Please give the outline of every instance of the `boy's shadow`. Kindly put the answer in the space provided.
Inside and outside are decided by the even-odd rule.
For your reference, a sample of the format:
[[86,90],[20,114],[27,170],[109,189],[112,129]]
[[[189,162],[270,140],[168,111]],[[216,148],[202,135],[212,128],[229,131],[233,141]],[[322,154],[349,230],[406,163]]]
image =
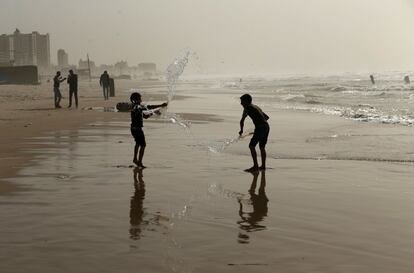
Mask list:
[[140,240],[142,230],[142,226],[145,225],[145,221],[143,221],[145,214],[145,210],[143,204],[145,197],[145,184],[143,180],[143,169],[137,167],[133,169],[134,186],[134,190],[135,188],[134,194],[131,198],[130,205],[130,227],[129,231],[131,239],[136,240]]
[[256,192],[257,183],[259,172],[252,173],[253,179],[249,191],[250,198],[249,201],[253,208],[253,212],[243,212],[243,200],[238,199],[239,205],[239,215],[241,219],[237,222],[239,225],[240,230],[238,236],[238,243],[249,243],[249,237],[248,233],[258,231],[265,230],[267,227],[260,223],[264,220],[267,215],[268,209],[268,199],[265,192],[266,182],[265,170],[260,171],[261,176],[260,184],[257,195]]

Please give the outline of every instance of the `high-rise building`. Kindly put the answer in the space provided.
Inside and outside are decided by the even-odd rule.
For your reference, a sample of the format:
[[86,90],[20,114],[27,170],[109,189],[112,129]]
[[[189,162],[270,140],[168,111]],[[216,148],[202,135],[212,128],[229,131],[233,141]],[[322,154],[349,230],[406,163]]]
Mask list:
[[68,54],[64,51],[66,50],[60,49],[57,51],[58,67],[62,68],[63,67],[67,67],[68,65]]
[[50,64],[50,45],[49,34],[42,35],[35,31],[29,34],[23,34],[17,28],[14,33],[10,35],[4,34],[0,36],[0,63],[9,63],[17,66],[28,65],[36,65],[41,70],[45,70],[49,68]]
[[12,50],[11,46],[12,46],[11,38],[7,35],[3,34],[4,35],[0,35],[0,66],[10,66],[11,64],[12,57],[11,56]]

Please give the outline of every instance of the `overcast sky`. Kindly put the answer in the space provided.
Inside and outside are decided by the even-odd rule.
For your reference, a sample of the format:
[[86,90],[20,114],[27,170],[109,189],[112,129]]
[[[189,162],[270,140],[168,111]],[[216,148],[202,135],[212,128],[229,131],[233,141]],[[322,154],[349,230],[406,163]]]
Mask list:
[[123,59],[134,65],[140,62],[156,61],[160,69],[164,69],[181,50],[187,47],[196,52],[200,59],[198,64],[204,72],[249,73],[293,73],[359,71],[414,70],[414,0],[116,0],[0,0],[0,33],[12,33],[16,27],[25,33],[35,30],[50,34],[52,62],[56,63],[56,50],[62,48],[68,52],[70,63],[75,64],[88,53],[97,64],[110,63]]

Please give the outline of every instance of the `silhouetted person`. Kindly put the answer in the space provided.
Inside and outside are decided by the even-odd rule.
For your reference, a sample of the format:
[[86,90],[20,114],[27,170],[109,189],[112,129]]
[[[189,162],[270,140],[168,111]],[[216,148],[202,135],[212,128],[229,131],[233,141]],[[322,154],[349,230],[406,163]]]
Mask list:
[[[265,146],[266,146],[270,129],[269,125],[267,121],[269,118],[260,108],[252,103],[252,98],[249,94],[245,94],[240,97],[241,103],[244,109],[240,123],[240,129],[239,133],[240,137],[243,133],[244,123],[246,117],[249,116],[252,120],[255,126],[254,133],[249,145],[250,150],[253,161],[253,166],[245,171],[252,172],[256,171],[260,169],[266,169],[266,153]],[[256,148],[255,148],[258,143],[260,148],[261,154],[262,165],[258,167]]]
[[115,97],[115,83],[113,78],[110,78],[109,89],[110,93],[109,91],[109,95],[112,97]]
[[408,75],[404,77],[404,80],[405,84],[410,84],[410,79]]
[[[135,142],[133,161],[137,166],[141,168],[145,168],[142,162],[146,145],[145,137],[144,133],[142,129],[143,125],[143,118],[147,119],[155,113],[159,115],[159,111],[150,111],[148,110],[156,109],[162,107],[166,107],[169,103],[165,103],[158,105],[141,105],[142,100],[140,93],[135,92],[130,95],[130,100],[132,104],[131,117],[131,133],[134,138]],[[137,160],[138,148],[139,150],[139,156]]]
[[143,202],[145,198],[145,184],[143,180],[143,176],[142,169],[137,167],[138,168],[134,168],[134,190],[135,188],[134,194],[131,198],[130,207],[130,228],[129,230],[130,234],[130,238],[136,240],[140,239],[140,235],[142,230],[142,226],[143,220],[145,213],[143,206]]
[[57,71],[55,76],[53,80],[54,84],[53,86],[54,88],[54,102],[55,108],[61,108],[60,103],[62,96],[60,90],[60,83],[66,80],[66,78],[64,78],[62,79],[60,71]]
[[106,72],[108,71],[104,71],[104,72],[100,77],[100,85],[103,89],[103,91],[104,99],[107,100],[109,99],[109,94],[110,82],[110,78],[108,73]]
[[[264,219],[267,215],[268,211],[268,199],[265,192],[266,183],[265,170],[261,170],[261,180],[257,195],[256,192],[257,183],[259,172],[252,173],[253,177],[252,183],[249,190],[250,200],[253,207],[253,212],[243,212],[243,206],[241,200],[239,200],[239,215],[241,219],[238,223],[241,230],[245,232],[249,232],[260,231],[266,229],[266,226],[260,224]],[[239,243],[248,243],[249,236],[243,233],[239,233]]]
[[372,84],[375,85],[375,79],[373,75],[370,75],[370,79]]
[[69,74],[67,78],[67,82],[69,86],[69,103],[68,107],[70,108],[72,105],[72,96],[76,97],[75,98],[76,109],[77,107],[78,109],[78,97],[77,93],[78,89],[78,78],[77,74],[74,74],[73,70],[69,70]]

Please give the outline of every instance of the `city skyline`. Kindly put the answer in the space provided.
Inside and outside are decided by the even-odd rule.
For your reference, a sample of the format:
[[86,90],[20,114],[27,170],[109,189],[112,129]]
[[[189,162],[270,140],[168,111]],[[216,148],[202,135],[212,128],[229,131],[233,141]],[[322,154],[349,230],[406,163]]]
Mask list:
[[[51,34],[51,53],[63,47],[70,55],[69,60],[73,64],[88,54],[97,64],[114,63],[119,60],[126,60],[132,65],[144,62],[155,62],[163,70],[184,48],[189,48],[199,56],[198,65],[203,72],[221,72],[225,73],[252,72],[256,73],[269,72],[291,73],[359,71],[409,70],[414,68],[414,58],[411,53],[414,43],[414,38],[409,34],[414,23],[414,10],[412,2],[408,0],[361,1],[353,0],[316,0],[312,1],[298,0],[261,0],[256,2],[230,0],[224,2],[216,0],[195,2],[190,0],[174,1],[123,0],[102,4],[97,0],[85,1],[76,0],[69,6],[63,1],[41,0],[38,6],[27,0],[16,1],[5,0],[0,14],[4,22],[0,27],[0,33],[10,32],[17,27],[26,32],[34,29]],[[57,64],[56,55],[52,53],[52,62]],[[100,11],[98,16],[94,12],[98,7]]]

